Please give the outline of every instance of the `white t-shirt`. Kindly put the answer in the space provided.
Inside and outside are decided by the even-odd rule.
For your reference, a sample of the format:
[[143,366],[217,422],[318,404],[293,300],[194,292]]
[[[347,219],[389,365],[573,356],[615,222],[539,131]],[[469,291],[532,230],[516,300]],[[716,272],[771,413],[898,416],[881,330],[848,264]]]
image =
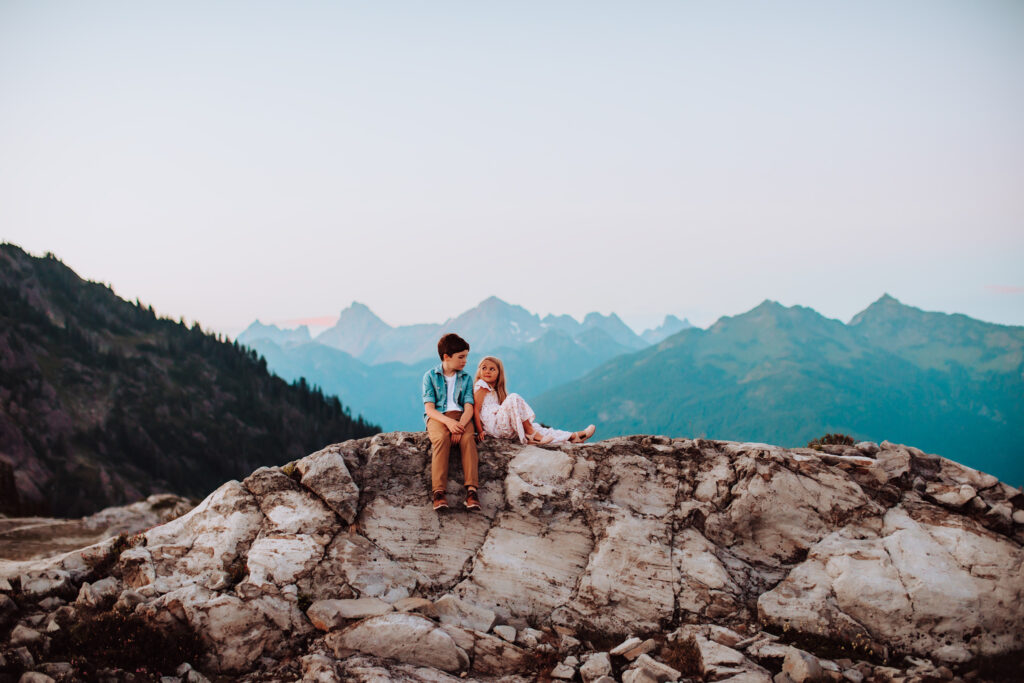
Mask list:
[[444,377],[446,385],[446,407],[445,412],[456,411],[462,411],[463,407],[455,404],[455,391],[457,374],[450,377],[446,376]]

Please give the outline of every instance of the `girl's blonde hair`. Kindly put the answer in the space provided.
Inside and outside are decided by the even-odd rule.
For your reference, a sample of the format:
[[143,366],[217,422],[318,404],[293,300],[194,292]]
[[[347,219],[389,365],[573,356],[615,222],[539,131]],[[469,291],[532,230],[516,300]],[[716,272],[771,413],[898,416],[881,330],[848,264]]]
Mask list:
[[504,402],[505,398],[507,397],[505,369],[501,360],[492,356],[486,356],[479,361],[474,383],[482,378],[480,368],[486,362],[492,362],[497,366],[498,372],[498,376],[494,383],[493,389],[496,393],[499,404]]

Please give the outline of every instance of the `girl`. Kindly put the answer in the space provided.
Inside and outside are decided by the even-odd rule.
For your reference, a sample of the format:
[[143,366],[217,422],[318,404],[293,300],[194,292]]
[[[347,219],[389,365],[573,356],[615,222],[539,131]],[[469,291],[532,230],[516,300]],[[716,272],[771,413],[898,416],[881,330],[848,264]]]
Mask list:
[[583,443],[595,433],[596,429],[593,423],[581,432],[571,432],[547,428],[534,423],[535,414],[522,397],[515,393],[507,394],[504,366],[497,357],[487,356],[480,361],[475,378],[474,393],[475,406],[474,417],[478,437],[481,441],[485,434],[501,438],[517,438],[522,443],[543,444],[568,442],[573,443]]

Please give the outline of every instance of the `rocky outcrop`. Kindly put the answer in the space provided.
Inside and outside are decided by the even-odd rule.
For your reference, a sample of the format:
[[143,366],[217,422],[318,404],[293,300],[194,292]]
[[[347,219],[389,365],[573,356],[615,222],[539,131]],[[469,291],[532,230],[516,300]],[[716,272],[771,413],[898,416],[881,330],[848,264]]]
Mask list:
[[[22,629],[0,652],[8,672],[36,670],[66,654],[61,633],[112,614],[138,628],[199,638],[165,673],[190,664],[180,680],[202,671],[252,680],[506,680],[662,681],[677,680],[786,681],[1005,677],[1024,652],[1024,494],[988,476],[919,450],[890,443],[789,450],[764,444],[640,437],[549,449],[490,440],[481,447],[481,511],[463,511],[458,485],[450,484],[453,510],[439,515],[428,506],[429,458],[425,434],[395,433],[335,445],[283,467],[259,469],[242,482],[228,482],[186,515],[134,537],[126,549],[108,542],[49,560],[6,565],[11,588],[6,629]],[[108,670],[119,663],[98,658],[91,664]]]

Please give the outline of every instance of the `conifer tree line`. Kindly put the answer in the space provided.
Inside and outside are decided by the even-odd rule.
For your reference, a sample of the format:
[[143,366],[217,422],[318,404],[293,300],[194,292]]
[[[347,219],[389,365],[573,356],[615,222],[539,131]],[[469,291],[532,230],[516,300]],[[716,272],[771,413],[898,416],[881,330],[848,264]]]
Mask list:
[[[282,464],[336,442],[371,435],[380,429],[349,410],[337,396],[329,396],[303,378],[291,384],[268,372],[266,360],[254,350],[193,325],[158,316],[151,306],[121,300],[109,285],[84,281],[52,254],[37,259],[11,244],[0,246],[0,488],[0,512],[77,516],[163,490],[199,498],[229,479],[243,477],[261,465]],[[19,470],[42,472],[36,492],[26,486],[9,492]]]

